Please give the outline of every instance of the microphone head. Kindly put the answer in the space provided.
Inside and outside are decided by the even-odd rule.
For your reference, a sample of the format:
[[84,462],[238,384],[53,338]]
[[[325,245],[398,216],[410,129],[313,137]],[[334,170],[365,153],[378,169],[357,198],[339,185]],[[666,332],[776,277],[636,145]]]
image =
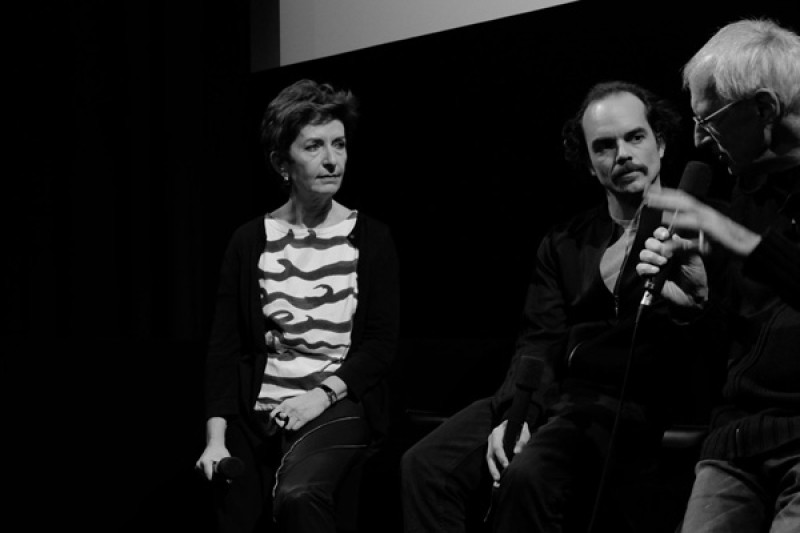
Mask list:
[[220,460],[215,467],[215,474],[225,479],[233,479],[239,477],[244,471],[244,462],[240,459],[236,457],[227,457]]
[[713,176],[712,168],[707,164],[699,161],[689,161],[685,168],[678,187],[681,190],[697,198],[702,198],[708,194]]

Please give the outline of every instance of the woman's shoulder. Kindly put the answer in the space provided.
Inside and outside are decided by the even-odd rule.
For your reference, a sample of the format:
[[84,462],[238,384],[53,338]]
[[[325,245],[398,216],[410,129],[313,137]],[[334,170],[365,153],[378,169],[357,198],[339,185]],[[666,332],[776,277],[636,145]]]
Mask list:
[[377,218],[369,213],[363,211],[359,209],[360,210],[355,210],[357,218],[357,223],[365,225],[372,227],[388,229],[388,225],[382,220]]
[[250,241],[262,241],[265,233],[264,224],[265,215],[259,215],[241,224],[234,230],[230,239],[232,243],[237,243],[241,244]]
[[358,238],[371,239],[387,239],[391,238],[391,230],[389,225],[385,222],[371,215],[360,210],[356,211],[357,216],[356,223],[353,229],[353,235]]

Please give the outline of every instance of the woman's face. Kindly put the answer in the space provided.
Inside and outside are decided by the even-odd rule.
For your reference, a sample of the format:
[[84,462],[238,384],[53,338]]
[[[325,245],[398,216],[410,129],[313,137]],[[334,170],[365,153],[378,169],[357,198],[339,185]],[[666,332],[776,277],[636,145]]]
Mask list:
[[302,197],[311,196],[333,196],[341,186],[347,159],[345,128],[341,121],[335,119],[324,124],[306,125],[300,131],[289,149],[289,158],[285,165],[295,193]]

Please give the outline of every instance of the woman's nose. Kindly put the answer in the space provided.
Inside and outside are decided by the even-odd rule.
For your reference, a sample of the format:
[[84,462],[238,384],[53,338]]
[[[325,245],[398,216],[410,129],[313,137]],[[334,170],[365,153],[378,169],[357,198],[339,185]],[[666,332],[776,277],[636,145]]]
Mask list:
[[337,158],[336,151],[332,147],[326,147],[323,156],[323,164],[329,171],[336,168]]

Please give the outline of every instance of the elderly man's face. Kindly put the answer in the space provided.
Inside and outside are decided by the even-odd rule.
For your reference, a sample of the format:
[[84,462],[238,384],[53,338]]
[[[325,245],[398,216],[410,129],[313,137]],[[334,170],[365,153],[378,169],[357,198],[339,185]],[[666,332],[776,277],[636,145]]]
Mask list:
[[755,100],[751,98],[727,101],[720,98],[710,84],[693,80],[690,84],[691,106],[695,119],[694,141],[697,147],[709,146],[718,158],[727,166],[731,173],[736,174],[746,171],[757,158],[763,154],[767,147],[766,143],[764,125],[760,119]]

